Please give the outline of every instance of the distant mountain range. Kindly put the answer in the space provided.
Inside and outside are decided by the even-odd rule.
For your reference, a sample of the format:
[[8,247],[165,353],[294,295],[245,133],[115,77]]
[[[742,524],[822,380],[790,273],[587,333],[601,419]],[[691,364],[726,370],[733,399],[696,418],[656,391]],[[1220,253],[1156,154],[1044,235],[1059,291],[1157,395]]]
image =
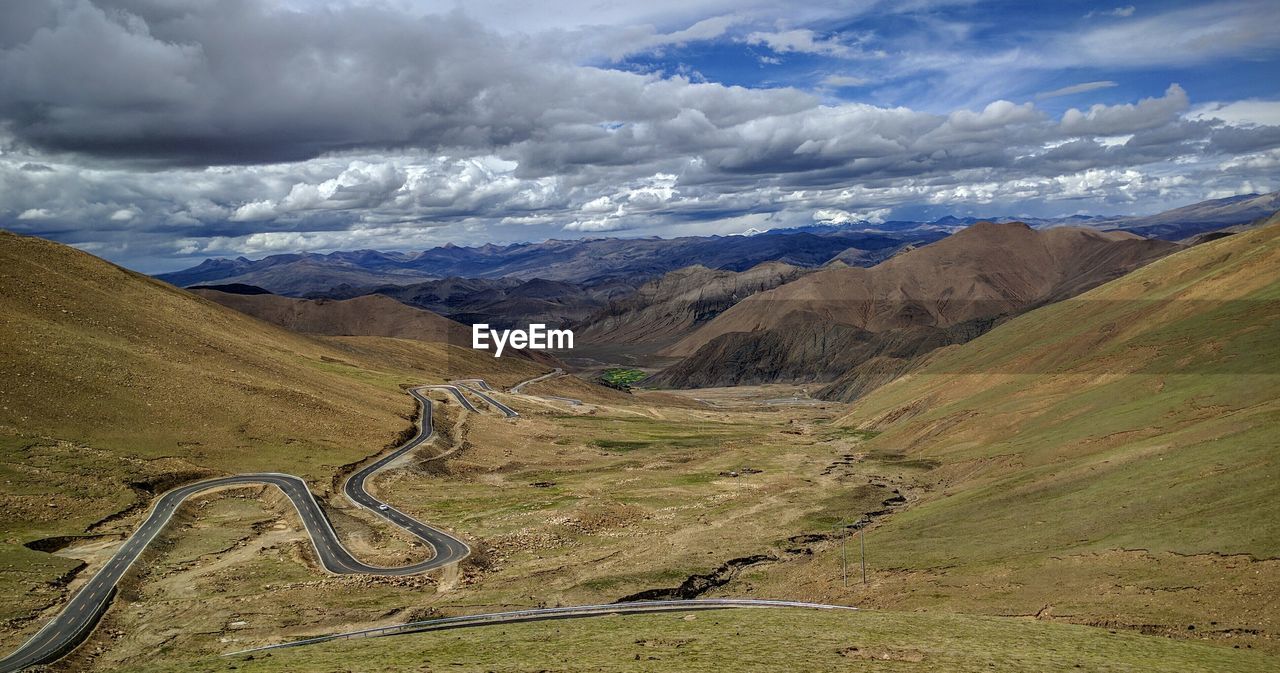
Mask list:
[[[255,261],[243,257],[211,259],[189,269],[156,276],[179,287],[213,283],[244,283],[287,296],[327,296],[341,286],[349,297],[396,285],[411,285],[450,277],[529,280],[536,278],[588,286],[621,282],[633,287],[671,271],[696,265],[712,269],[743,271],[769,260],[814,269],[835,258],[854,266],[873,266],[907,247],[927,244],[980,221],[1004,222],[1021,221],[1037,229],[1061,226],[1086,226],[1102,230],[1126,230],[1143,236],[1179,241],[1219,229],[1248,224],[1280,211],[1280,191],[1210,200],[1155,215],[1139,217],[1074,216],[1054,219],[1019,218],[1003,216],[984,218],[946,216],[930,222],[894,221],[880,223],[858,222],[761,231],[732,236],[692,236],[676,238],[602,238],[466,247],[451,244],[418,252],[384,252],[369,250],[273,255]],[[417,304],[435,311],[441,307]]]
[[1265,219],[1280,210],[1280,191],[1264,194],[1247,194],[1202,202],[1149,216],[1124,218],[1096,219],[1091,224],[1096,227],[1121,229],[1147,237],[1179,241],[1219,229],[1252,223]]
[[816,267],[852,249],[870,264],[888,258],[906,243],[926,243],[946,236],[947,231],[933,230],[891,235],[846,230],[814,233],[781,229],[752,236],[722,236],[663,238],[555,240],[499,246],[464,247],[448,245],[416,253],[364,251],[275,255],[254,261],[246,258],[208,260],[190,269],[156,276],[161,280],[183,287],[199,284],[249,284],[291,297],[326,292],[338,286],[375,288],[379,286],[412,284],[452,277],[529,280],[534,278],[587,285],[605,284],[621,280],[634,286],[673,270],[694,265],[740,272],[767,261],[779,261],[803,267]]
[[[1076,295],[1186,246],[1247,229],[1280,209],[1280,193],[1220,198],[1145,217],[1077,216],[1019,222],[1004,218],[943,217],[931,222],[841,223],[729,236],[623,239],[606,238],[470,247],[448,245],[419,252],[360,251],[213,260],[160,278],[184,286],[217,283],[221,293],[201,292],[208,298],[291,329],[324,334],[417,335],[462,344],[466,334],[447,323],[487,323],[500,330],[538,322],[575,328],[584,361],[656,364],[655,357],[676,361],[649,379],[649,384],[682,388],[780,382],[824,383],[820,397],[851,401],[919,366],[930,351],[971,340],[1016,315]],[[431,312],[431,320],[399,305]]]
[[1146,237],[1177,241],[1183,241],[1208,232],[1261,221],[1280,210],[1280,191],[1263,194],[1247,194],[1209,200],[1148,216],[1119,216],[1075,215],[1058,218],[1040,218],[1021,216],[959,217],[948,215],[929,222],[909,221],[892,221],[877,223],[865,221],[826,225],[819,224],[793,229],[810,233],[850,230],[891,235],[904,232],[937,231],[954,232],[979,222],[1020,222],[1037,229],[1061,226],[1086,226],[1106,231],[1123,230]]

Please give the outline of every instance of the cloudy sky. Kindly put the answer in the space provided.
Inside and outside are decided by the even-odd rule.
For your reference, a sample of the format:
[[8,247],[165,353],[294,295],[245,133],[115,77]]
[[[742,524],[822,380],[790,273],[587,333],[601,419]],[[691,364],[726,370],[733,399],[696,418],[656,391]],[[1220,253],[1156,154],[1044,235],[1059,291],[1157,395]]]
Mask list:
[[365,248],[388,250],[585,236],[729,233],[826,221],[912,219],[956,215],[1138,214],[1223,195],[1280,189],[1280,3],[1270,0],[1227,2],[997,2],[929,0],[794,2],[779,0],[602,0],[421,2],[406,0],[33,0],[0,4],[0,227],[63,241],[149,273],[188,266],[206,257]]

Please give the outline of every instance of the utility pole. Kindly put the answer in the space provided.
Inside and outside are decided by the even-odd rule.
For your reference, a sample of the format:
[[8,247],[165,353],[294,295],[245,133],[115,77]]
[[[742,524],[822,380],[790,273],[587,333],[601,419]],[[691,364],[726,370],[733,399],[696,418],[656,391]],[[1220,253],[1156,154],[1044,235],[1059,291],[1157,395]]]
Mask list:
[[848,588],[848,571],[847,548],[848,527],[847,522],[841,525],[842,533],[842,563],[844,586]]
[[865,521],[859,530],[860,534],[861,557],[862,577],[862,581],[864,585],[867,583],[866,564],[865,537],[865,529],[866,523]]

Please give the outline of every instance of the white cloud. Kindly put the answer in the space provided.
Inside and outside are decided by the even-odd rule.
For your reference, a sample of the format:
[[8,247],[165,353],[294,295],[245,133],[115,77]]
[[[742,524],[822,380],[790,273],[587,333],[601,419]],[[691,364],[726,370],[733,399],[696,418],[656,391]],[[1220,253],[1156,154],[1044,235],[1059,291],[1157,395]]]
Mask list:
[[574,220],[564,225],[564,229],[568,231],[589,232],[599,232],[614,231],[624,228],[623,222],[616,218],[600,217],[598,218],[586,218]]
[[1280,168],[1280,149],[1276,149],[1265,152],[1254,153],[1232,158],[1218,164],[1218,168],[1223,171],[1232,171],[1247,170],[1245,171],[1275,169]]
[[864,222],[872,224],[883,224],[892,211],[888,208],[878,208],[860,212],[854,212],[838,209],[818,209],[813,214],[813,220],[825,224],[840,224]]
[[237,208],[230,217],[230,220],[236,222],[248,222],[266,220],[276,216],[279,212],[273,203],[265,200],[259,200],[246,203]]
[[948,115],[947,126],[952,129],[963,131],[982,131],[1040,121],[1045,117],[1032,103],[1017,104],[1004,100],[997,100],[987,105],[982,111],[977,113],[967,110],[957,110]]
[[778,54],[795,53],[816,54],[839,57],[851,57],[863,53],[854,47],[843,43],[833,38],[823,38],[810,29],[791,29],[780,31],[769,32],[759,31],[748,34],[745,39],[748,44],[763,45]]
[[1103,25],[1088,31],[1066,35],[1055,41],[1050,50],[1052,62],[1061,65],[1073,64],[1096,67],[1115,66],[1129,69],[1150,66],[1192,65],[1226,57],[1254,57],[1262,53],[1275,53],[1278,47],[1272,27],[1280,22],[1280,3],[1244,0],[1187,7],[1147,17]]
[[667,47],[679,47],[694,42],[713,40],[726,34],[730,29],[744,21],[742,17],[732,14],[725,14],[700,20],[685,28],[663,33],[650,24],[612,29],[596,26],[582,29],[583,39],[570,41],[572,46],[561,45],[562,48],[577,49],[600,53],[616,60],[632,54],[650,51],[659,51]]
[[1108,80],[1098,81],[1085,82],[1056,89],[1036,94],[1035,98],[1040,99],[1046,99],[1077,94],[1107,88],[1117,87],[1119,83]]
[[22,220],[44,220],[51,219],[54,217],[53,213],[46,209],[42,208],[33,208],[22,211],[15,219]]
[[1136,11],[1136,7],[1131,5],[1113,8],[1109,10],[1092,10],[1083,16],[1087,19],[1103,16],[1128,17],[1132,16]]
[[293,213],[324,208],[339,210],[358,208],[373,208],[384,204],[406,184],[406,176],[391,162],[375,164],[358,160],[352,162],[337,176],[314,184],[303,182],[293,184],[285,196],[277,200],[261,200],[248,202],[237,208],[231,217],[232,221],[253,221],[283,216]]
[[723,15],[702,20],[685,29],[663,34],[660,40],[660,44],[683,44],[694,41],[709,40],[723,35],[730,27],[742,22],[742,18],[732,15]]
[[1233,187],[1222,188],[1211,191],[1206,197],[1210,199],[1218,199],[1241,195],[1264,193],[1270,190],[1257,184],[1252,181],[1246,180]]
[[1280,101],[1274,101],[1250,99],[1232,102],[1214,102],[1196,106],[1185,115],[1190,119],[1203,120],[1217,119],[1235,125],[1280,126]]
[[1064,132],[1071,135],[1119,135],[1145,129],[1149,129],[1169,123],[1189,107],[1189,97],[1183,88],[1176,83],[1170,85],[1162,98],[1144,98],[1136,104],[1126,104],[1111,106],[1093,105],[1086,113],[1072,107],[1063,115],[1061,127]]
[[821,80],[822,85],[836,88],[853,87],[858,87],[865,86],[873,81],[869,78],[847,75],[828,75]]

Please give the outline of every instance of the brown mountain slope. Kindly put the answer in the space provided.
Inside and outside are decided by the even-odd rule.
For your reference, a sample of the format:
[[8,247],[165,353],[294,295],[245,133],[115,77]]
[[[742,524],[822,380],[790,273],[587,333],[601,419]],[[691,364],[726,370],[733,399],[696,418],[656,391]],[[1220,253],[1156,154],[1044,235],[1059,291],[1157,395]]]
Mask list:
[[233,472],[285,468],[328,477],[334,467],[379,450],[407,428],[415,405],[398,385],[468,375],[490,375],[504,368],[531,376],[544,369],[530,363],[443,345],[400,340],[404,347],[415,352],[414,369],[343,341],[296,334],[70,248],[40,239],[0,232],[0,395],[0,434],[56,437],[136,456],[175,456],[206,468]]
[[384,295],[368,295],[345,300],[299,299],[270,294],[238,294],[209,289],[192,289],[191,292],[217,303],[296,332],[336,336],[382,336],[467,346],[470,339],[468,327],[425,310],[414,308]]
[[[828,381],[873,359],[910,360],[939,346],[967,341],[991,328],[999,319],[1074,295],[1117,277],[1179,248],[1176,244],[1121,233],[1069,227],[1036,231],[1020,223],[997,224],[981,222],[939,242],[898,255],[872,268],[834,268],[815,272],[778,288],[746,298],[663,353],[687,358],[655,376],[656,383],[687,387],[782,381]],[[900,370],[910,364],[882,361],[877,371]],[[844,399],[848,387],[830,394]]]
[[720,269],[716,270],[697,265],[673,271],[640,287],[633,293],[582,321],[578,337],[585,344],[621,343],[648,344],[656,350],[686,336],[744,298],[761,291],[774,288],[804,275],[808,270],[779,262],[767,262],[741,272]]

